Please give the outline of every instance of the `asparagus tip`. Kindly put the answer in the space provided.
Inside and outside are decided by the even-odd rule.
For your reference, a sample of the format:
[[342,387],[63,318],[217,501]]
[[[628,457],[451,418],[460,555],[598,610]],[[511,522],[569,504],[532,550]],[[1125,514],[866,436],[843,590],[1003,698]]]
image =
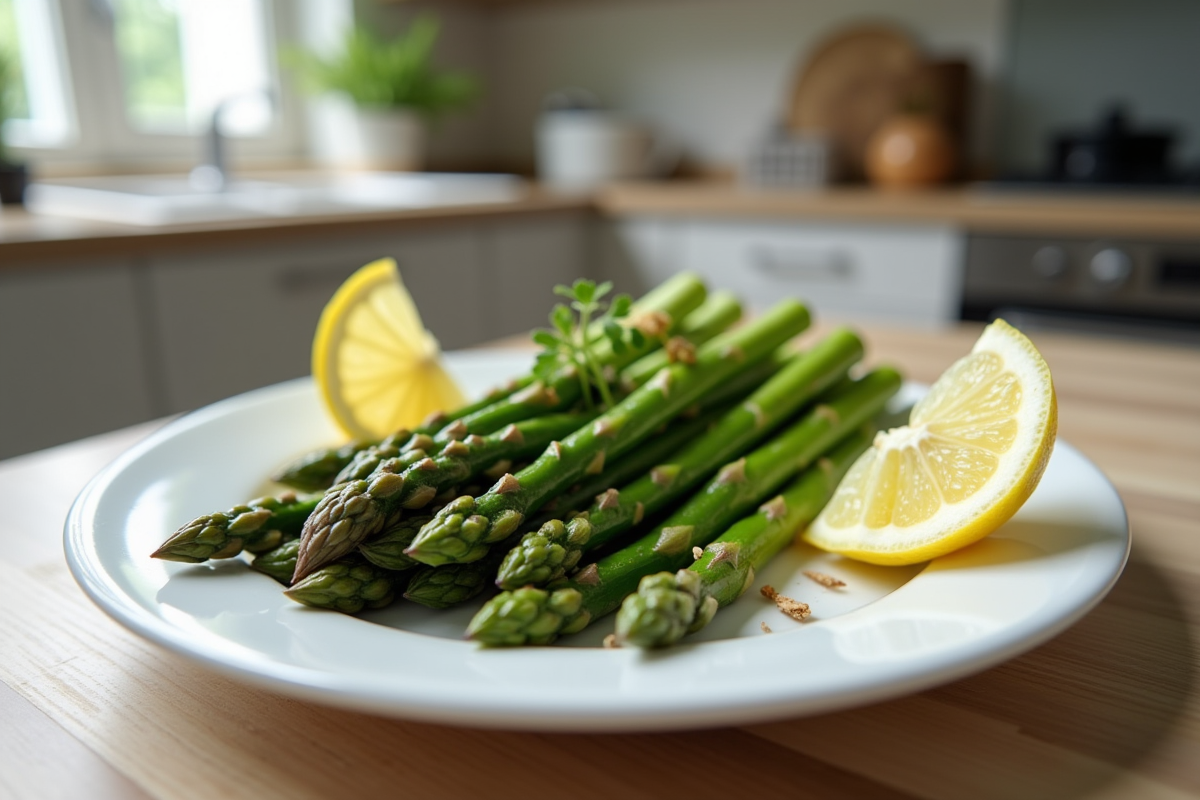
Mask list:
[[205,559],[195,557],[172,551],[169,545],[163,545],[151,554],[151,558],[156,558],[161,560],[185,563],[202,563]]

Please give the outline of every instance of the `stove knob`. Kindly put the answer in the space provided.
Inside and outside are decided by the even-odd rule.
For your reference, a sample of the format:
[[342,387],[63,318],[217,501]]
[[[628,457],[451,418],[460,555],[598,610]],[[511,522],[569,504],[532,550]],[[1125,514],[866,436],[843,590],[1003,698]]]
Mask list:
[[1131,257],[1123,251],[1117,248],[1105,248],[1094,255],[1089,264],[1089,272],[1093,280],[1099,285],[1105,288],[1114,289],[1125,283],[1130,277],[1133,271],[1133,262]]
[[1031,260],[1031,266],[1035,274],[1048,281],[1056,281],[1060,279],[1066,274],[1068,267],[1068,259],[1066,251],[1060,246],[1049,245],[1039,248],[1034,254]]

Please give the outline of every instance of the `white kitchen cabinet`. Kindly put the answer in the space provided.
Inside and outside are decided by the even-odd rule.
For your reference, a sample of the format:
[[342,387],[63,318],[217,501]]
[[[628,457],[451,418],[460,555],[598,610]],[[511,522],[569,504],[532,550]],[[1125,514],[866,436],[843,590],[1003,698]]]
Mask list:
[[116,259],[91,261],[84,265],[39,262],[35,265],[7,265],[0,272],[0,459],[145,421],[157,413],[145,346],[144,328],[138,314],[139,275],[128,262]]
[[322,309],[340,283],[357,268],[378,257],[393,256],[427,326],[447,350],[481,342],[489,333],[482,276],[481,236],[475,227],[456,226],[373,237],[329,237],[292,243],[233,247],[153,257],[149,273],[154,328],[159,332],[156,357],[162,362],[167,406],[171,412],[193,408],[237,393],[309,373],[311,342]]
[[234,244],[222,235],[212,247],[160,249],[140,243],[141,253],[107,259],[82,258],[72,263],[41,260],[28,264],[5,264],[0,273],[0,459],[199,406],[248,390],[309,374],[312,338],[322,309],[341,282],[361,265],[383,256],[393,256],[426,324],[445,349],[458,349],[546,325],[555,286],[591,274],[587,253],[592,217],[582,212],[472,219],[368,235],[350,235],[337,230]]
[[682,269],[679,257],[681,222],[648,217],[624,217],[597,221],[593,228],[592,247],[597,262],[595,268],[600,278],[613,282],[617,290],[639,296]]
[[948,226],[848,224],[801,222],[753,222],[701,219],[620,220],[609,231],[611,253],[605,260],[605,270],[633,292],[658,282],[673,272],[692,269],[714,286],[734,290],[752,309],[761,310],[785,296],[803,299],[817,315],[931,326],[957,319],[961,292],[963,234]]
[[525,333],[534,328],[548,326],[548,315],[554,304],[561,301],[553,293],[553,286],[560,284],[571,284],[574,280],[592,274],[586,259],[589,218],[580,215],[546,217],[496,222],[484,229],[484,257],[483,284],[487,299],[490,338]]

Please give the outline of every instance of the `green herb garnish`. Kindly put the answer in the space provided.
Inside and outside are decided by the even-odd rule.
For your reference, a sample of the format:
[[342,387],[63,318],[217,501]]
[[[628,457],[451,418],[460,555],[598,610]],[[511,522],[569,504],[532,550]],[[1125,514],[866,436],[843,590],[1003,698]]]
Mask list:
[[629,295],[617,294],[607,303],[604,298],[613,290],[611,282],[596,283],[590,280],[578,279],[571,286],[557,285],[554,290],[555,294],[571,300],[569,304],[556,304],[550,315],[551,329],[541,329],[533,332],[533,341],[545,348],[537,357],[533,371],[535,376],[548,381],[554,373],[564,367],[573,367],[580,380],[584,401],[589,409],[593,407],[593,388],[606,408],[614,405],[609,383],[595,354],[595,346],[606,340],[618,356],[629,347],[642,347],[646,336],[637,328],[624,326],[618,321],[628,316],[632,302]]

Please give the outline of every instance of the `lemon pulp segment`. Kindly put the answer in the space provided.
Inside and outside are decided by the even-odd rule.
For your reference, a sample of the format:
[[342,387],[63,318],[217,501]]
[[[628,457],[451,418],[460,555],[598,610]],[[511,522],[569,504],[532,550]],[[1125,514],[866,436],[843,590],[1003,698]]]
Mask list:
[[818,547],[869,562],[885,564],[913,564],[950,552],[988,535],[1011,517],[1035,489],[1052,451],[1057,425],[1057,405],[1049,368],[1030,340],[1000,319],[986,329],[971,352],[948,369],[912,411],[908,425],[878,434],[873,445],[852,467],[825,508],[804,536]]
[[319,393],[337,424],[348,436],[361,439],[380,438],[402,427],[414,427],[432,412],[451,409],[465,402],[461,391],[440,363],[440,348],[432,335],[427,331],[392,259],[380,259],[357,270],[335,293],[322,313],[313,344],[313,373]]

